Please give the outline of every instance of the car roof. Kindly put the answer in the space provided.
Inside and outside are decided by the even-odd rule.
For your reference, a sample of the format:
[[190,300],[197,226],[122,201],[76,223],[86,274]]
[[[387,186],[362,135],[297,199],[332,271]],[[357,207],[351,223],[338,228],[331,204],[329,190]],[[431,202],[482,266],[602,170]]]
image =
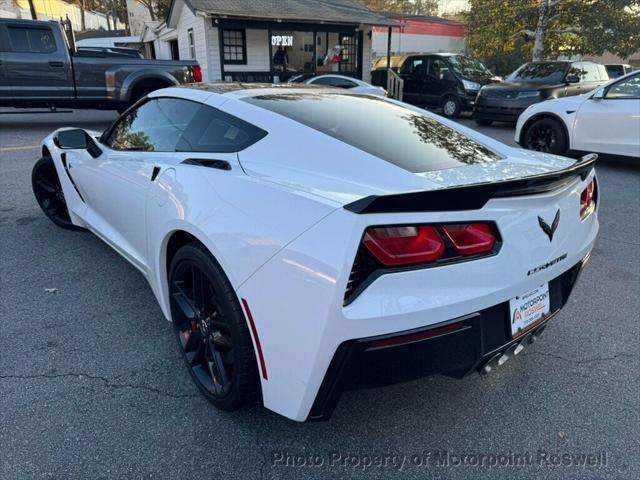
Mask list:
[[302,83],[296,83],[292,84],[286,83],[273,84],[269,83],[247,82],[230,82],[219,81],[215,82],[197,83],[180,86],[177,88],[185,89],[202,90],[210,93],[223,94],[234,92],[251,91],[258,90],[262,94],[269,93],[268,91],[277,90],[279,94],[286,90],[317,90],[324,87],[313,85],[309,85]]

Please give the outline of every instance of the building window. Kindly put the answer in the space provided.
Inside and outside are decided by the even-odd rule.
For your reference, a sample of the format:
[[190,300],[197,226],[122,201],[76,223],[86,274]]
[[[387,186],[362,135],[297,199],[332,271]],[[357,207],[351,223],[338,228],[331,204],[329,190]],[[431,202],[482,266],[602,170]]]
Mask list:
[[223,60],[225,64],[247,64],[246,53],[246,41],[245,30],[239,30],[223,29],[222,32]]
[[194,36],[194,32],[192,28],[191,28],[187,30],[188,39],[188,43],[190,59],[195,59],[196,57],[195,45]]

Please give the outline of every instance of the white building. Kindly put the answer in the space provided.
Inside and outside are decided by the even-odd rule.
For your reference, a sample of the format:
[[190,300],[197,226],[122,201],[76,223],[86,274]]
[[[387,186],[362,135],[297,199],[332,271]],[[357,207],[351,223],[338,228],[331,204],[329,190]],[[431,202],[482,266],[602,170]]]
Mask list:
[[388,26],[392,25],[385,17],[370,11],[356,0],[286,0],[172,0],[166,24],[149,25],[143,32],[143,39],[158,58],[195,59],[201,64],[205,81],[219,80],[256,81],[282,81],[298,73],[315,74],[325,72],[338,72],[366,80],[370,78],[372,30],[374,26]]
[[150,22],[155,22],[156,20],[152,18],[151,14],[148,8],[137,0],[126,0],[126,4],[130,34],[139,36],[142,34],[146,24]]

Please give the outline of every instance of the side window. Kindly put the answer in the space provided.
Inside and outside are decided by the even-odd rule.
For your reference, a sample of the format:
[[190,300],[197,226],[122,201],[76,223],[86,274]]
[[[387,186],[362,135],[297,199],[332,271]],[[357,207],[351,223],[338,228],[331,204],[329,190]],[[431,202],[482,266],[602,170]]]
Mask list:
[[402,67],[401,73],[411,74],[418,75],[425,70],[423,70],[426,63],[426,59],[422,57],[413,57],[415,58],[410,58],[406,60]]
[[640,99],[640,75],[635,75],[631,77],[614,84],[609,87],[605,98],[610,99]]
[[313,80],[310,83],[318,85],[326,85],[331,86],[348,89],[356,87],[357,85],[356,83],[347,79],[336,77],[322,77]]
[[106,145],[115,150],[158,152],[170,152],[174,151],[183,133],[201,106],[197,103],[185,100],[169,98],[150,99],[119,121],[106,141]]
[[188,42],[189,51],[190,59],[195,59],[196,57],[195,43],[194,36],[194,30],[191,28],[187,30]]
[[11,50],[14,52],[37,53],[51,53],[57,50],[52,30],[45,27],[34,28],[30,27],[26,27],[8,26],[8,34],[11,45]]
[[200,109],[187,128],[176,146],[176,151],[193,152],[228,153],[237,152],[248,147],[266,136],[267,132],[253,125],[227,113],[206,105],[201,105]]
[[430,77],[433,77],[439,80],[443,80],[448,79],[450,74],[448,65],[445,61],[439,58],[435,57],[430,61],[428,73]]

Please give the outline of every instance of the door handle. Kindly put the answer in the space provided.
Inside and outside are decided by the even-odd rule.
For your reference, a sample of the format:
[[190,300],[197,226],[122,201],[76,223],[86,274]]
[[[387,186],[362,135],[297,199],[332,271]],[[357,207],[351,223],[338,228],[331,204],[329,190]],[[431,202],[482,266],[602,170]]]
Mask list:
[[60,61],[49,61],[48,64],[52,67],[62,67],[64,66],[64,62]]

